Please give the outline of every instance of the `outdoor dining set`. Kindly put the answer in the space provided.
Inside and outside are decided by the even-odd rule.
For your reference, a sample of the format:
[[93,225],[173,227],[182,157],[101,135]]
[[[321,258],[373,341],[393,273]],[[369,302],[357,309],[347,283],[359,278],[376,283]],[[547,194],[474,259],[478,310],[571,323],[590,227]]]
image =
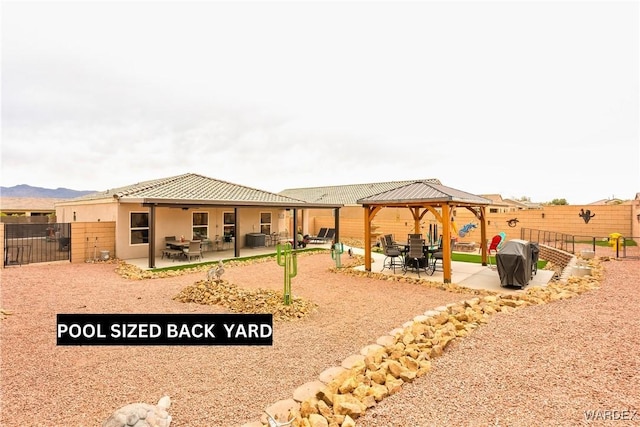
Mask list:
[[433,275],[438,268],[442,268],[443,253],[442,240],[442,235],[435,241],[428,239],[424,239],[421,234],[408,234],[406,242],[400,242],[394,241],[392,234],[387,234],[380,237],[380,243],[385,257],[382,270],[387,269],[392,269],[395,275],[396,269],[401,269],[405,275],[407,271],[413,271],[417,273],[419,278],[421,271],[429,275]]
[[204,250],[210,250],[213,245],[219,250],[225,248],[225,245],[231,245],[233,242],[233,237],[229,236],[225,236],[221,237],[217,236],[212,240],[204,238],[191,240],[186,240],[183,238],[176,238],[176,236],[165,236],[165,247],[162,251],[162,259],[166,258],[174,260],[183,259],[190,261],[193,259],[202,259]]

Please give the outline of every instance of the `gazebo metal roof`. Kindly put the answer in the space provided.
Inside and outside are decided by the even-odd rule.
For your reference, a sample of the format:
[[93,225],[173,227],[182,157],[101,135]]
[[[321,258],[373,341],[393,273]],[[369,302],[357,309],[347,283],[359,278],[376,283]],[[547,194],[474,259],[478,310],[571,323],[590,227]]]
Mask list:
[[363,198],[358,200],[358,203],[364,205],[376,205],[383,204],[389,207],[394,206],[394,207],[428,203],[435,205],[446,203],[454,203],[460,205],[464,205],[483,206],[492,204],[492,200],[466,192],[439,184],[430,183],[423,181],[417,181],[378,194]]

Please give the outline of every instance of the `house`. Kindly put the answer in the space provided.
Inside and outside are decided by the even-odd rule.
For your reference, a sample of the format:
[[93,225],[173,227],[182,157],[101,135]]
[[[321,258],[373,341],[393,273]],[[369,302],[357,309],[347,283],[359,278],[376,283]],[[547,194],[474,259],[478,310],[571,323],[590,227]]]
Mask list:
[[[278,194],[312,203],[336,203],[343,206],[340,211],[341,232],[343,236],[359,239],[364,238],[364,229],[362,221],[362,207],[358,202],[358,200],[400,187],[416,182],[422,182],[440,184],[438,179],[433,178],[429,179],[420,179],[344,185],[285,189]],[[305,234],[316,234],[321,227],[330,227],[334,219],[331,211],[312,209],[306,209],[299,213],[299,220]],[[395,226],[393,230],[386,228],[384,230],[390,233],[399,233],[412,232],[413,226],[413,220],[411,214],[405,209],[388,209],[379,215],[378,220],[391,219],[396,220],[396,224],[407,224],[399,229]]]
[[526,206],[522,202],[518,202],[510,199],[503,199],[500,194],[483,194],[481,196],[492,201],[492,205],[489,209],[489,213],[500,213],[513,212],[522,209],[526,209]]
[[32,217],[30,222],[34,222],[36,216],[43,222],[47,222],[47,216],[53,216],[55,213],[55,203],[63,201],[63,199],[50,198],[12,197],[2,197],[0,200],[0,211],[3,217]]
[[[363,219],[363,207],[359,201],[390,191],[418,183],[422,183],[435,192],[443,191],[442,197],[450,197],[449,191],[459,191],[442,185],[437,178],[398,181],[306,188],[296,188],[284,190],[279,194],[315,203],[339,203],[343,205],[339,212],[340,218],[341,236],[363,240],[367,239]],[[374,221],[371,225],[374,234],[392,234],[400,238],[404,238],[411,233],[416,233],[416,220],[412,211],[406,207],[390,206],[377,214]],[[305,227],[305,232],[316,233],[319,228],[329,226],[333,220],[331,212],[312,209],[306,209],[298,214],[302,216],[300,222]],[[434,215],[427,213],[420,217],[418,225],[421,233],[426,234],[431,227],[442,223]],[[493,205],[491,201],[481,197],[483,203]],[[457,210],[453,208],[451,213],[455,216]],[[425,186],[418,186],[414,188],[422,188]]]
[[415,179],[410,180],[382,182],[319,187],[295,188],[283,190],[279,194],[285,196],[307,201],[311,203],[337,203],[346,207],[351,206],[361,206],[356,202],[360,199],[364,198],[415,182],[426,182],[436,184],[442,184],[438,179]]
[[593,202],[589,203],[589,205],[611,205],[628,204],[632,204],[632,201],[628,200],[624,200],[617,198],[613,198],[609,199],[603,199]]
[[[336,203],[311,203],[287,196],[273,193],[191,173],[181,175],[152,180],[90,194],[56,204],[56,214],[59,222],[93,222],[108,221],[115,222],[115,253],[119,259],[141,258],[148,257],[150,269],[154,267],[156,254],[160,254],[165,245],[164,236],[183,236],[188,240],[207,240],[216,241],[223,239],[233,242],[235,257],[240,256],[240,249],[247,246],[247,234],[251,237],[278,234],[293,235],[292,230],[298,229],[296,210],[314,208],[337,210],[343,205]],[[336,221],[336,236],[339,228]],[[253,238],[250,244],[256,244]],[[257,244],[262,244],[259,238]]]

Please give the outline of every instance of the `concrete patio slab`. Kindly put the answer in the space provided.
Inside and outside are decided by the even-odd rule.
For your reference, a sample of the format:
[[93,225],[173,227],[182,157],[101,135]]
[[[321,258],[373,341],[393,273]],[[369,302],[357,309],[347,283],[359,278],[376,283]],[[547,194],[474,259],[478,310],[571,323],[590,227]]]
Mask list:
[[[538,270],[528,285],[522,290],[515,287],[501,287],[498,271],[495,266],[482,266],[482,264],[452,261],[452,283],[472,289],[480,289],[507,294],[525,292],[527,288],[534,286],[546,286],[553,277],[554,271]],[[186,264],[192,264],[196,265],[202,262],[213,262],[222,259],[233,259],[233,250],[204,252],[202,261],[189,263],[185,260],[175,260],[156,258],[156,268],[175,266]],[[385,258],[384,254],[372,252],[372,272],[378,272],[386,274],[411,278],[418,278],[418,273],[410,271],[404,272],[397,268],[395,273],[389,269],[382,270],[383,262]],[[243,248],[240,256],[249,256],[267,254],[276,252],[274,247],[262,247],[260,248]],[[421,271],[420,278],[436,282],[444,282],[443,271],[435,271],[432,276]],[[148,260],[144,258],[126,260],[126,261],[143,269],[148,269]],[[364,255],[364,249],[351,247],[345,245],[344,249],[343,260],[348,257],[347,252],[349,248],[357,255]],[[330,249],[330,244],[311,245],[308,247]],[[364,266],[358,266],[356,270],[364,271]]]
[[[502,287],[496,267],[484,266],[480,264],[463,262],[452,261],[452,283],[472,289],[480,289],[507,294],[521,293],[526,292],[527,288],[535,286],[546,286],[553,277],[554,271],[538,270],[529,283],[523,290],[516,287]],[[418,274],[414,272],[408,271],[406,273],[397,270],[394,275],[393,270],[385,269],[381,271],[385,255],[373,252],[372,255],[372,271],[391,275],[418,278]],[[432,276],[421,272],[419,278],[437,282],[444,282],[443,271],[435,271]],[[354,253],[363,255],[364,251],[358,248],[352,248]],[[357,270],[364,271],[364,266],[356,267]]]

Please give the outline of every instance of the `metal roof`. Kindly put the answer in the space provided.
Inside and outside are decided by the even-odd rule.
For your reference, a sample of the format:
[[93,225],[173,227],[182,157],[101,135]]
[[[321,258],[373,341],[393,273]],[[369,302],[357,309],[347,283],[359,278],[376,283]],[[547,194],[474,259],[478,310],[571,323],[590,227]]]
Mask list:
[[420,182],[440,184],[439,179],[420,179],[416,180],[410,180],[347,185],[316,187],[287,189],[280,192],[281,195],[303,200],[312,203],[327,203],[325,204],[338,203],[344,205],[357,205],[359,199],[364,198],[411,183]]
[[443,203],[452,202],[464,204],[483,205],[493,204],[491,200],[469,193],[439,184],[436,184],[423,181],[417,181],[397,187],[396,188],[360,199],[356,202],[363,205],[376,204],[391,204],[395,205],[423,203]]
[[[111,199],[116,199],[123,203],[148,203],[162,205],[215,205],[238,206],[271,206],[294,207],[316,207],[304,201],[286,196],[207,177],[198,174],[188,173],[182,175],[152,180],[82,196],[68,201],[72,202]],[[321,207],[341,207],[334,204],[327,206],[323,204]]]

